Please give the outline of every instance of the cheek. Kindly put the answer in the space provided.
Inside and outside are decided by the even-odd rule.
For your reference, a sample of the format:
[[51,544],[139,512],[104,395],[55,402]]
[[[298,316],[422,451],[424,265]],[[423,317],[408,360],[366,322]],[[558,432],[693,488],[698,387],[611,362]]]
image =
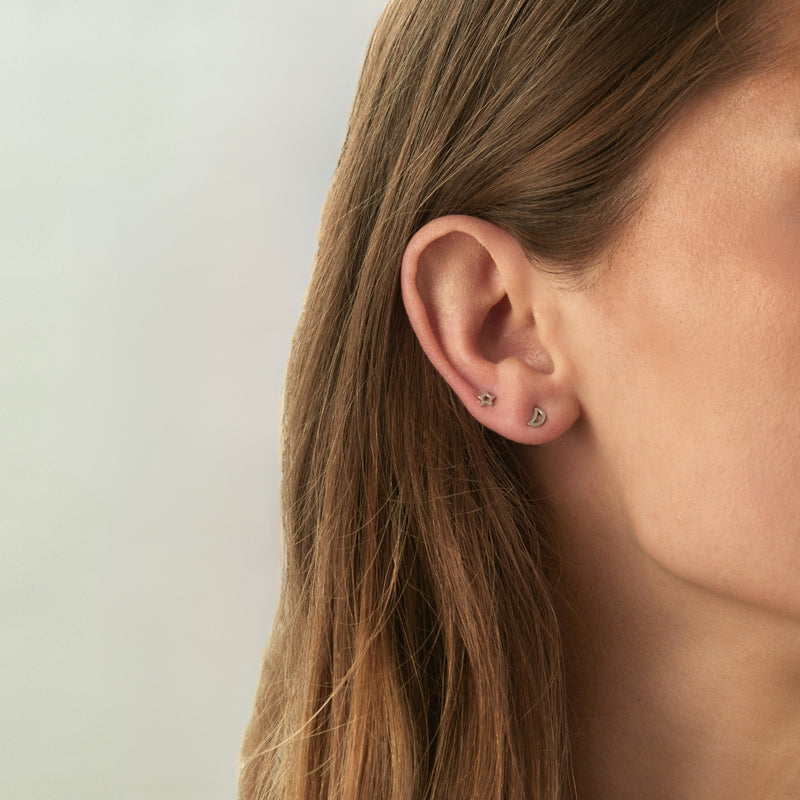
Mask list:
[[[619,526],[663,569],[705,589],[800,617],[800,312],[800,185],[797,181],[800,145],[768,102],[754,112],[764,93],[760,89],[729,104],[724,99],[676,127],[651,161],[651,190],[645,207],[611,256],[612,262],[573,321],[579,326],[577,372],[586,378],[579,388],[598,462],[597,473],[607,475],[620,510]],[[776,90],[776,106],[784,101]]]
[[626,309],[622,323],[604,327],[605,359],[595,360],[594,397],[588,406],[602,459],[613,479],[629,529],[640,547],[665,570],[697,585],[760,605],[800,614],[800,492],[796,491],[800,468],[800,374],[800,340],[785,287],[751,270],[746,280],[720,282],[720,276],[706,273],[708,280],[691,281],[665,280],[670,270],[660,270],[647,287],[642,280],[616,296]]

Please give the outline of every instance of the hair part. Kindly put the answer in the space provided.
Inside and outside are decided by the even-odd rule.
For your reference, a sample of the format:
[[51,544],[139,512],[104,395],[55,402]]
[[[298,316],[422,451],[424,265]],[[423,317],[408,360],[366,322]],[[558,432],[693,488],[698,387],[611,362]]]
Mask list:
[[395,0],[387,7],[370,44],[340,161],[325,206],[311,286],[293,344],[285,392],[282,497],[285,561],[282,597],[244,745],[240,784],[240,800],[375,800],[518,800],[567,798],[573,794],[561,647],[548,576],[555,556],[546,525],[508,442],[479,426],[428,363],[411,330],[400,298],[399,267],[408,240],[427,221],[452,213],[478,216],[510,232],[536,261],[569,280],[580,280],[635,210],[645,190],[639,179],[643,160],[680,110],[701,93],[759,67],[768,52],[767,27],[755,19],[751,0]]

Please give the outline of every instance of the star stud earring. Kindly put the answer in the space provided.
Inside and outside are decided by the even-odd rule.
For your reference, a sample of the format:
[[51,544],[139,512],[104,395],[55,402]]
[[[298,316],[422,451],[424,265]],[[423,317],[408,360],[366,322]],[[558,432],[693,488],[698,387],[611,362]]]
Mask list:
[[497,397],[488,392],[486,392],[476,397],[480,402],[480,406],[493,406]]

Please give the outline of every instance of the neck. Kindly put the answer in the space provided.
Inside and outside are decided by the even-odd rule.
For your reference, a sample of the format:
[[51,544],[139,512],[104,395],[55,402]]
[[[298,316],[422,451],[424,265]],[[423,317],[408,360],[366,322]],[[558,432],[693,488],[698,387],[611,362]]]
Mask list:
[[597,526],[598,515],[586,507],[589,486],[580,487],[571,474],[573,489],[546,488],[554,503],[553,525],[565,549],[557,592],[568,672],[567,683],[573,718],[573,753],[579,797],[595,800],[690,800],[796,800],[800,795],[800,623],[688,584],[662,570],[639,548],[630,532]]
[[[689,606],[678,590],[664,603],[635,594],[623,603],[609,591],[593,592],[592,598],[567,591],[571,604],[561,603],[568,665],[568,686],[574,717],[574,752],[581,797],[614,800],[645,797],[695,800],[753,798],[787,800],[800,797],[800,632],[792,621],[759,619],[742,608],[736,616],[703,606],[697,599]],[[689,596],[696,592],[689,587],[682,587]]]

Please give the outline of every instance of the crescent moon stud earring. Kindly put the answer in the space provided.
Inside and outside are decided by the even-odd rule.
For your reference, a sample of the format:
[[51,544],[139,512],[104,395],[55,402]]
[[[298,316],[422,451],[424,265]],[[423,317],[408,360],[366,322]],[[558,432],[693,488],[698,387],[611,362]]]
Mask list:
[[530,428],[538,428],[544,425],[546,421],[547,416],[544,410],[538,407],[535,407],[533,417],[527,424]]

